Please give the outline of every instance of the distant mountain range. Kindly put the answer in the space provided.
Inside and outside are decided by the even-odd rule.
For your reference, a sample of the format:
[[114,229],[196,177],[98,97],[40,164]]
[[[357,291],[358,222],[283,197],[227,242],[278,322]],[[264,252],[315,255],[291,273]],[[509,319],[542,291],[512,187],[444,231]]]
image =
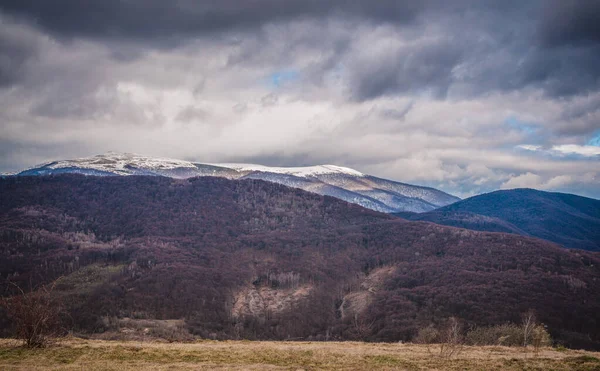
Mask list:
[[542,238],[572,248],[600,251],[600,201],[569,194],[545,192],[529,189],[504,190],[476,196],[463,200],[433,188],[417,186],[374,177],[349,168],[332,165],[322,165],[303,167],[274,167],[252,164],[222,163],[201,163],[172,159],[150,157],[133,154],[109,152],[105,154],[91,157],[45,163],[12,175],[23,176],[54,175],[68,173],[102,176],[150,175],[181,179],[201,176],[216,176],[234,180],[247,179],[256,179],[300,189],[321,195],[330,196],[380,212],[391,213],[409,220],[430,222],[481,231],[503,232]]
[[530,189],[514,189],[493,192],[472,197],[435,210],[423,213],[396,213],[396,215],[410,220],[430,221],[439,224],[460,227],[474,230],[485,231],[505,232],[537,237],[558,243],[566,247],[596,251],[600,251],[600,200],[583,197],[570,194],[547,192]]
[[327,195],[377,211],[389,213],[402,211],[425,212],[456,202],[459,198],[433,188],[412,185],[370,176],[349,168],[332,165],[324,165],[305,167],[273,167],[251,164],[207,164],[171,159],[146,157],[134,154],[109,152],[103,155],[69,160],[55,161],[36,166],[18,173],[15,175],[46,175],[68,173],[102,176],[121,175],[151,175],[182,179],[200,176],[216,176],[231,179],[259,179],[292,187],[323,195]]

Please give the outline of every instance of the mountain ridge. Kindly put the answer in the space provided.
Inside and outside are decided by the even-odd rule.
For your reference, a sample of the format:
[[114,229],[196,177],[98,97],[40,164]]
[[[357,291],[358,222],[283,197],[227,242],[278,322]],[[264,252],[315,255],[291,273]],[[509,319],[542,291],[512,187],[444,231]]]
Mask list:
[[152,175],[183,179],[198,176],[217,176],[232,179],[252,178],[264,180],[310,191],[318,194],[331,196],[381,212],[411,211],[420,212],[432,210],[459,200],[459,198],[433,188],[412,185],[371,176],[350,168],[333,165],[322,165],[299,167],[270,167],[262,165],[230,163],[203,163],[164,158],[156,158],[128,153],[107,152],[106,154],[70,160],[51,161],[24,170],[16,174],[17,176],[71,173],[99,176],[120,175]]
[[520,188],[509,190],[501,190],[471,197],[449,205],[428,212],[415,214],[399,213],[398,216],[411,220],[429,221],[439,224],[484,231],[508,232],[545,239],[562,245],[566,247],[596,251],[600,251],[600,200],[565,193],[540,191],[528,188]]

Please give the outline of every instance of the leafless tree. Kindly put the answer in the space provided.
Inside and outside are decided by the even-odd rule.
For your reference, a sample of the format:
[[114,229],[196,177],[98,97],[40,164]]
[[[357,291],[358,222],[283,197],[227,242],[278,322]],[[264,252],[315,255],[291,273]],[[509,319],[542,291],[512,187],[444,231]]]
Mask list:
[[54,339],[63,333],[60,327],[60,307],[57,302],[53,300],[51,293],[55,285],[47,286],[43,286],[30,292],[26,292],[20,287],[12,282],[8,283],[16,288],[17,294],[3,299],[2,303],[6,310],[8,315],[13,322],[14,336],[18,339],[23,341],[25,346],[31,348],[45,347]]
[[525,313],[521,316],[522,321],[523,341],[523,346],[526,347],[530,341],[531,337],[533,331],[536,326],[536,319],[534,310],[530,310]]
[[441,340],[440,351],[440,357],[445,358],[450,358],[457,355],[462,351],[463,345],[462,327],[460,321],[454,317],[450,317],[446,326],[440,333]]

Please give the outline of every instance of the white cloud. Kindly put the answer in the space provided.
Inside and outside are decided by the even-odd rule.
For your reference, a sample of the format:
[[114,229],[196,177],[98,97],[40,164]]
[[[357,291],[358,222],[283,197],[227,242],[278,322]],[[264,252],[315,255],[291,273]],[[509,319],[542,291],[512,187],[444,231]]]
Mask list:
[[533,188],[552,191],[565,191],[571,189],[580,189],[597,184],[598,177],[598,173],[591,172],[582,174],[562,175],[555,176],[547,175],[543,176],[530,172],[520,174],[518,175],[510,175],[508,180],[502,183],[500,187],[502,189],[527,188]]
[[546,150],[543,146],[537,145],[519,145],[516,147],[529,151],[536,152],[540,152],[548,155],[557,156],[574,155],[578,155],[586,157],[592,157],[600,155],[600,147],[596,146],[588,145],[566,144],[560,145],[555,145]]
[[566,154],[576,154],[584,156],[596,156],[600,155],[600,147],[583,145],[570,144],[568,145],[563,145],[553,146],[551,150]]
[[511,178],[505,182],[501,185],[501,189],[526,188],[540,188],[543,184],[542,179],[539,175],[529,172]]

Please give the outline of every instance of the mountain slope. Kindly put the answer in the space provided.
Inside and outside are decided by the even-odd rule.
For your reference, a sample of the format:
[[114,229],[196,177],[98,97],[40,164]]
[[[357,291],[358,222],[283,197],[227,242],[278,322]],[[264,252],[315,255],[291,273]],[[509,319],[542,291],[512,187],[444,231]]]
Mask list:
[[567,345],[577,347],[600,347],[600,325],[596,319],[600,308],[600,255],[564,249],[546,241],[510,234],[479,232],[421,222],[410,222],[331,198],[255,179],[230,180],[213,177],[178,179],[144,176],[122,177],[87,177],[75,175],[39,177],[11,177],[0,180],[0,274],[23,286],[56,280],[56,290],[69,312],[70,325],[75,331],[94,332],[110,330],[115,318],[184,319],[190,331],[209,338],[290,339],[359,339],[375,341],[411,340],[421,328],[456,316],[473,326],[517,322],[521,313],[533,308],[555,337]]
[[454,226],[484,231],[493,231],[514,233],[541,238],[558,243],[566,247],[600,251],[600,201],[570,194],[546,192],[529,189],[515,189],[498,191],[472,197],[426,213],[409,215],[403,214],[399,216],[412,220],[430,221],[439,224]]
[[425,212],[458,201],[459,199],[436,189],[411,185],[369,176],[352,169],[333,165],[322,165],[306,167],[272,167],[250,164],[204,164],[172,159],[153,158],[131,154],[109,153],[87,158],[49,162],[23,171],[17,175],[45,175],[67,173],[104,176],[111,175],[155,175],[176,178],[188,178],[198,176],[217,176],[232,179],[248,178],[264,180],[298,188],[323,195],[328,195],[378,211],[385,212],[411,211],[416,212]]

